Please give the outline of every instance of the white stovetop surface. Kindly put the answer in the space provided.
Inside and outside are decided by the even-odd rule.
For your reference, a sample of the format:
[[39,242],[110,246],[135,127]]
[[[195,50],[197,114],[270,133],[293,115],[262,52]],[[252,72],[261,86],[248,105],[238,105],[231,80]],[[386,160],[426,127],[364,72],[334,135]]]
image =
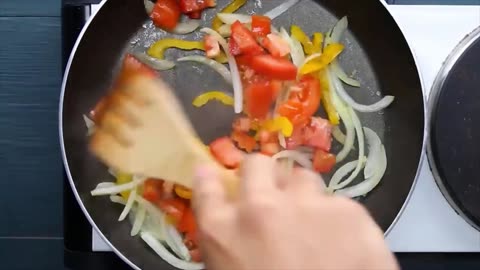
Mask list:
[[[386,238],[392,250],[398,252],[480,252],[480,233],[466,223],[461,217],[457,215],[444,198],[435,183],[428,166],[427,158],[425,156],[420,174],[412,195],[400,218]],[[390,11],[400,26],[416,56],[417,61],[423,81],[425,93],[428,97],[433,82],[444,60],[453,49],[467,34],[480,25],[480,6],[389,6]],[[92,248],[96,251],[106,251],[111,250],[94,230]],[[95,5],[92,9],[92,14],[99,9]]]

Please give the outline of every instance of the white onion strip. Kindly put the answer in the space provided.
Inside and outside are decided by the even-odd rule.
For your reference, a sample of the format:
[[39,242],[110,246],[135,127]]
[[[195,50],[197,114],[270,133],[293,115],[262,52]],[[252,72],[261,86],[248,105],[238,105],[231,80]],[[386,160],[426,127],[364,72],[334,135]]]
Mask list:
[[289,44],[290,50],[291,59],[295,66],[300,67],[304,63],[305,59],[303,48],[300,42],[296,40],[293,39],[284,28],[280,28],[280,36]]
[[345,83],[351,86],[356,87],[361,87],[360,82],[348,76],[339,64],[337,59],[335,59],[330,65],[332,69],[333,73],[335,73],[336,76]]
[[126,201],[120,196],[116,195],[112,195],[111,194],[110,199],[111,202],[123,205],[126,205]]
[[147,210],[147,211],[151,216],[153,218],[160,224],[162,224],[164,219],[164,214],[155,206],[151,203],[140,196],[137,196],[136,200],[139,205]]
[[333,75],[331,73],[329,69],[326,69],[326,72],[329,83],[329,86],[331,90],[332,102],[340,117],[341,118],[346,129],[346,138],[345,143],[341,151],[337,155],[337,163],[343,161],[348,155],[353,147],[355,139],[355,131],[353,123],[350,115],[344,103],[337,95],[333,85],[332,80]]
[[337,141],[343,145],[345,145],[346,140],[346,136],[341,130],[339,126],[334,126],[332,130],[332,134],[336,141]]
[[165,221],[165,229],[166,241],[167,243],[177,256],[184,260],[188,261],[192,260],[188,249],[183,242],[182,237],[176,229],[176,228],[169,224],[168,225]]
[[146,179],[144,178],[136,178],[138,179],[134,179],[130,182],[124,184],[111,186],[107,187],[103,187],[97,188],[91,191],[91,195],[94,196],[111,195],[120,193],[124,191],[128,191],[131,190],[140,184]]
[[171,69],[175,67],[175,63],[171,61],[167,60],[159,59],[152,57],[144,53],[140,53],[136,52],[138,53],[133,53],[133,56],[141,62],[156,70],[161,71],[167,70]]
[[197,21],[193,20],[189,20],[187,21],[178,23],[176,27],[172,30],[173,33],[183,35],[191,33],[195,31],[200,25],[201,24]]
[[370,113],[371,112],[377,112],[384,109],[390,105],[394,101],[395,97],[393,96],[385,96],[379,101],[373,104],[369,105],[360,104],[355,101],[346,91],[343,86],[342,82],[335,76],[330,76],[331,79],[335,87],[334,88],[337,93],[343,101],[356,110],[362,112]]
[[369,151],[368,158],[364,171],[364,175],[365,179],[372,177],[375,173],[377,169],[377,164],[379,163],[378,159],[380,155],[381,147],[382,143],[380,139],[376,133],[372,130],[368,128],[364,127],[364,131],[366,139],[367,139],[368,147]]
[[379,184],[385,173],[387,166],[387,161],[385,149],[383,145],[382,145],[379,152],[378,157],[378,162],[376,165],[377,169],[375,173],[371,178],[367,179],[356,185],[339,190],[335,191],[335,194],[351,197],[352,198],[366,195],[371,191]]
[[230,54],[228,45],[225,39],[217,32],[212,29],[208,28],[202,28],[201,31],[210,35],[217,39],[217,40],[222,47],[228,59],[228,63],[231,71],[233,88],[234,92],[234,105],[235,113],[241,113],[243,110],[243,88],[240,75],[236,61],[234,57]]
[[177,258],[168,251],[153,235],[147,232],[141,232],[140,236],[161,258],[173,266],[180,269],[187,270],[200,270],[205,268],[205,265],[203,263],[199,263],[187,262]]
[[144,4],[147,15],[148,14],[149,16],[152,12],[155,4],[149,0],[144,0]]
[[189,61],[201,63],[206,65],[212,68],[213,69],[223,77],[228,83],[232,84],[232,76],[230,72],[227,67],[216,61],[200,55],[191,55],[189,56],[183,57],[178,59],[177,61],[180,62],[184,62]]
[[[348,108],[352,121],[354,125],[358,140],[359,150],[358,156],[358,160],[362,160],[364,157],[364,135],[362,127],[359,119],[357,115],[352,108]],[[352,173],[348,178],[341,182],[342,179],[332,177],[330,187],[334,189],[340,189],[350,184],[357,176],[360,172],[362,168],[362,164],[360,161]]]
[[272,19],[272,20],[284,13],[289,9],[299,2],[299,0],[289,0],[279,5],[273,9],[264,14],[266,16]]
[[118,221],[122,221],[126,218],[132,207],[136,199],[137,193],[137,189],[135,188],[131,190],[129,195],[125,206],[120,216],[119,217]]
[[287,158],[293,160],[299,164],[303,167],[308,169],[312,169],[313,167],[312,161],[310,159],[309,155],[306,154],[298,151],[292,150],[285,150],[275,154],[272,158],[275,160],[283,159]]
[[94,121],[90,119],[90,118],[85,115],[83,115],[83,117],[87,130],[87,136],[89,136],[93,133],[95,129],[95,125]]
[[331,34],[329,35],[330,41],[330,43],[339,43],[341,38],[348,27],[348,20],[347,16],[344,16],[336,23],[332,30]]
[[146,209],[143,207],[139,207],[137,210],[136,214],[135,212],[135,217],[130,234],[131,236],[135,236],[139,233],[141,229],[146,216]]
[[102,182],[98,184],[97,185],[95,189],[111,188],[112,187],[116,186],[116,183],[112,182]]
[[[343,179],[357,167],[359,161],[357,160],[353,161],[352,161],[345,164],[336,170],[330,181],[327,191],[331,193],[333,190],[332,183],[333,185],[333,179]],[[363,157],[361,166],[363,167],[365,162],[365,157],[364,159]]]

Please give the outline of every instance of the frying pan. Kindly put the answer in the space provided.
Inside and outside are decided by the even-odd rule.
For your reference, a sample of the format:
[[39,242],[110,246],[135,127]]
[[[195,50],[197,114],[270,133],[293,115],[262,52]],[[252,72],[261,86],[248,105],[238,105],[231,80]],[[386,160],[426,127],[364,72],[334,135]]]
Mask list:
[[[357,76],[362,84],[362,89],[348,89],[357,101],[368,104],[378,101],[380,95],[393,95],[397,98],[392,105],[381,113],[359,114],[363,125],[375,130],[384,143],[388,160],[388,167],[381,184],[365,197],[362,201],[381,228],[387,233],[396,220],[408,198],[416,179],[424,145],[425,109],[421,81],[413,55],[401,31],[383,3],[377,0],[350,1],[346,0],[303,0],[273,21],[275,25],[288,27],[293,24],[300,25],[308,34],[317,31],[326,32],[340,17],[348,15],[350,25],[343,41],[347,48],[339,61],[347,71],[357,70]],[[71,56],[65,73],[60,104],[60,138],[64,163],[72,188],[81,207],[90,222],[119,256],[135,269],[173,269],[149,249],[139,237],[130,237],[130,222],[116,222],[122,209],[105,198],[91,197],[90,192],[98,182],[113,178],[108,174],[106,167],[90,154],[87,148],[86,131],[82,115],[88,113],[109,87],[123,57],[126,52],[144,52],[153,42],[168,35],[150,24],[142,0],[104,0],[98,13],[89,22],[78,39]],[[201,109],[192,108],[191,101],[201,92],[214,89],[231,89],[214,72],[192,63],[178,65],[174,70],[162,73],[162,77],[173,86],[197,132],[206,143],[223,134],[228,134],[234,115],[231,109],[213,103]],[[263,0],[261,6],[258,1],[251,0],[238,13],[256,12],[263,13],[278,5],[280,0]],[[205,26],[209,24],[217,9],[207,11],[204,16]],[[167,53],[167,58],[175,58],[192,52],[171,51]],[[230,0],[217,0],[219,8],[225,6]],[[200,39],[197,33],[182,38],[189,39]],[[350,160],[354,159],[353,152]]]

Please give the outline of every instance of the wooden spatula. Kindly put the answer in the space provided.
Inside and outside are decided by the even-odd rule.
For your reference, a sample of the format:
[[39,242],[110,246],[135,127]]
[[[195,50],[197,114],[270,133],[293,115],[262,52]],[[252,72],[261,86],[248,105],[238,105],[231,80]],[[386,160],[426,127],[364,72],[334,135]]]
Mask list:
[[110,93],[102,111],[96,118],[97,128],[91,137],[90,149],[96,156],[110,167],[118,171],[163,179],[188,187],[192,187],[192,179],[195,168],[199,164],[211,166],[219,171],[220,175],[224,178],[230,193],[234,193],[238,182],[236,175],[218,164],[210,155],[208,151],[196,135],[181,106],[169,86],[159,79],[146,76],[137,75],[128,80],[122,88],[115,89]]

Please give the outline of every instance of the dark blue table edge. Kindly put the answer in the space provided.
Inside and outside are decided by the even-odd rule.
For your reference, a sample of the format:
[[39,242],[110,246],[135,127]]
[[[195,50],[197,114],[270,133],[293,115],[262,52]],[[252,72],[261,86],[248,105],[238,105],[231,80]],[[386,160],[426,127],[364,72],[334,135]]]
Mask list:
[[[410,269],[414,270],[419,269],[480,269],[480,253],[402,253],[394,253],[403,269]],[[64,264],[67,269],[77,270],[90,269],[103,269],[130,270],[131,268],[125,263],[113,252],[98,252],[86,251],[87,247],[83,247],[81,251],[71,250],[65,243],[64,252]],[[62,11],[62,25],[64,38],[71,40],[65,43],[73,44],[72,39],[76,39],[75,34],[77,35],[81,29],[82,25],[76,25],[72,24],[71,15],[65,16],[64,12],[66,7],[70,12],[83,6],[91,4],[98,4],[101,0],[64,0]],[[79,235],[79,237],[90,239],[87,243],[91,241],[91,234],[89,228],[86,231],[88,235]],[[84,228],[88,228],[88,223],[85,218],[80,225]],[[77,208],[76,211],[67,211],[71,214],[76,214],[84,215]],[[387,0],[387,4],[398,4],[398,1],[392,0]],[[64,183],[66,192],[70,187],[68,183]],[[68,56],[63,55],[63,59],[68,59]],[[64,234],[69,230],[65,227]],[[70,50],[64,47],[64,52]],[[63,46],[71,46],[64,43]],[[64,61],[64,68],[66,63]]]

